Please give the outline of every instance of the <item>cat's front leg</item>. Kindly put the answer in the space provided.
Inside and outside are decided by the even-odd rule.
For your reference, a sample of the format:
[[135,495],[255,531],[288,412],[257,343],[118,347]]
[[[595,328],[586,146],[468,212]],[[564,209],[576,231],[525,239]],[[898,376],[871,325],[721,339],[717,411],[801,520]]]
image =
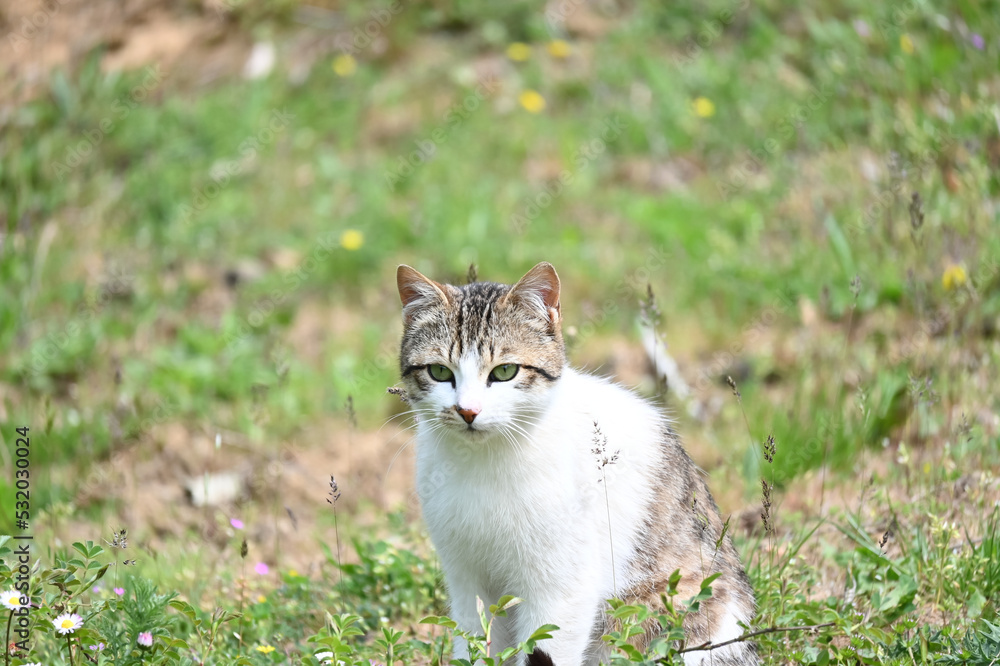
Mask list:
[[[497,601],[496,596],[478,586],[472,577],[463,577],[454,573],[450,578],[446,573],[451,604],[451,617],[462,631],[474,635],[482,635],[483,629],[477,602],[477,596],[486,606]],[[490,623],[490,642],[487,648],[490,656],[494,656],[507,647],[515,645],[515,632],[509,617],[494,617]],[[466,639],[456,635],[454,639],[453,658],[460,659],[469,659],[469,647]]]
[[[461,588],[456,585],[449,585],[449,593],[451,600],[450,617],[456,622],[459,629],[474,635],[480,631],[478,614],[476,610],[475,593]],[[453,659],[469,659],[469,653],[468,640],[454,633],[453,650]]]
[[[554,624],[560,628],[552,633],[553,637],[539,642],[535,649],[545,652],[555,666],[576,666],[592,663],[588,651],[602,607],[602,599],[586,597],[575,598],[527,603],[517,609],[516,621],[518,641],[526,641],[542,624]],[[525,656],[522,664],[530,663]]]

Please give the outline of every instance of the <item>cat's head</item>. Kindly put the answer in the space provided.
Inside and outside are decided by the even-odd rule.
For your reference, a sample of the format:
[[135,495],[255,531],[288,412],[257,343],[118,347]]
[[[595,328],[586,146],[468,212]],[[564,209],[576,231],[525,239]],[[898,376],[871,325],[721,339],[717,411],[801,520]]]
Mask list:
[[397,283],[403,307],[404,330],[400,356],[401,373],[412,406],[419,410],[418,419],[431,419],[449,431],[464,432],[472,436],[514,432],[543,407],[551,390],[556,386],[566,364],[559,303],[560,281],[551,263],[537,264],[514,286],[482,281],[458,287],[434,282],[407,265],[398,266]]

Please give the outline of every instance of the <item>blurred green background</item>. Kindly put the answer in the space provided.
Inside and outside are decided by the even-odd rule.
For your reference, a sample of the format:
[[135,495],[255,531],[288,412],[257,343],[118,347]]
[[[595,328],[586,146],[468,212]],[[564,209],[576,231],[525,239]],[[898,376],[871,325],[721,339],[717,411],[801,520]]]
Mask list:
[[[463,282],[472,263],[481,279],[511,282],[542,259],[558,267],[571,360],[664,400],[712,482],[724,511],[756,513],[761,442],[771,432],[780,447],[771,475],[797,508],[822,506],[829,476],[854,491],[902,456],[954,480],[969,468],[997,470],[997,319],[1000,314],[1000,133],[1000,4],[993,2],[586,2],[201,2],[3,4],[3,99],[0,111],[0,425],[10,473],[15,427],[32,427],[32,510],[54,535],[127,520],[161,546],[222,519],[207,509],[186,509],[178,490],[187,479],[236,467],[260,483],[219,513],[308,512],[309,496],[321,506],[328,475],[347,470],[349,508],[412,506],[405,452],[400,475],[389,466],[408,436],[387,420],[402,408],[384,389],[397,381],[398,306],[393,269],[405,261],[435,279]],[[658,389],[639,339],[648,284],[660,313],[656,327],[692,390],[687,399]],[[955,438],[961,427],[980,435],[968,459]],[[0,475],[1,506],[13,506],[13,473]],[[294,464],[305,469],[297,495],[281,479]],[[739,382],[741,403],[725,384],[727,374]],[[13,530],[12,514],[3,510],[0,530]]]

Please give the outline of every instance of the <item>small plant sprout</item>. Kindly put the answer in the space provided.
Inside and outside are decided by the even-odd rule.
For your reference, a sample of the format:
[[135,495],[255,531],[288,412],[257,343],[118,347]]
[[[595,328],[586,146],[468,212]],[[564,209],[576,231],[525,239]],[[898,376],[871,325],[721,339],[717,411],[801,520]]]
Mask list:
[[601,473],[601,478],[597,480],[604,488],[606,509],[609,528],[609,540],[614,594],[617,598],[617,589],[613,539],[610,512],[610,506],[606,478],[606,472],[605,468],[609,465],[613,465],[618,461],[620,450],[617,450],[609,456],[607,450],[607,438],[600,429],[598,422],[594,421],[593,447],[592,452],[596,457],[598,469]]

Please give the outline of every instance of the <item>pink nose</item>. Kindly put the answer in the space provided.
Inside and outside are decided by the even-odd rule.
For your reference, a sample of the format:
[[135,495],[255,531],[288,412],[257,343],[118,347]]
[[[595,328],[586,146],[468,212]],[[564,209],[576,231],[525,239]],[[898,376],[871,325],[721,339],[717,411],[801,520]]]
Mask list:
[[464,409],[460,408],[456,405],[456,410],[463,418],[467,424],[471,424],[479,413],[480,413],[482,409],[478,408]]

